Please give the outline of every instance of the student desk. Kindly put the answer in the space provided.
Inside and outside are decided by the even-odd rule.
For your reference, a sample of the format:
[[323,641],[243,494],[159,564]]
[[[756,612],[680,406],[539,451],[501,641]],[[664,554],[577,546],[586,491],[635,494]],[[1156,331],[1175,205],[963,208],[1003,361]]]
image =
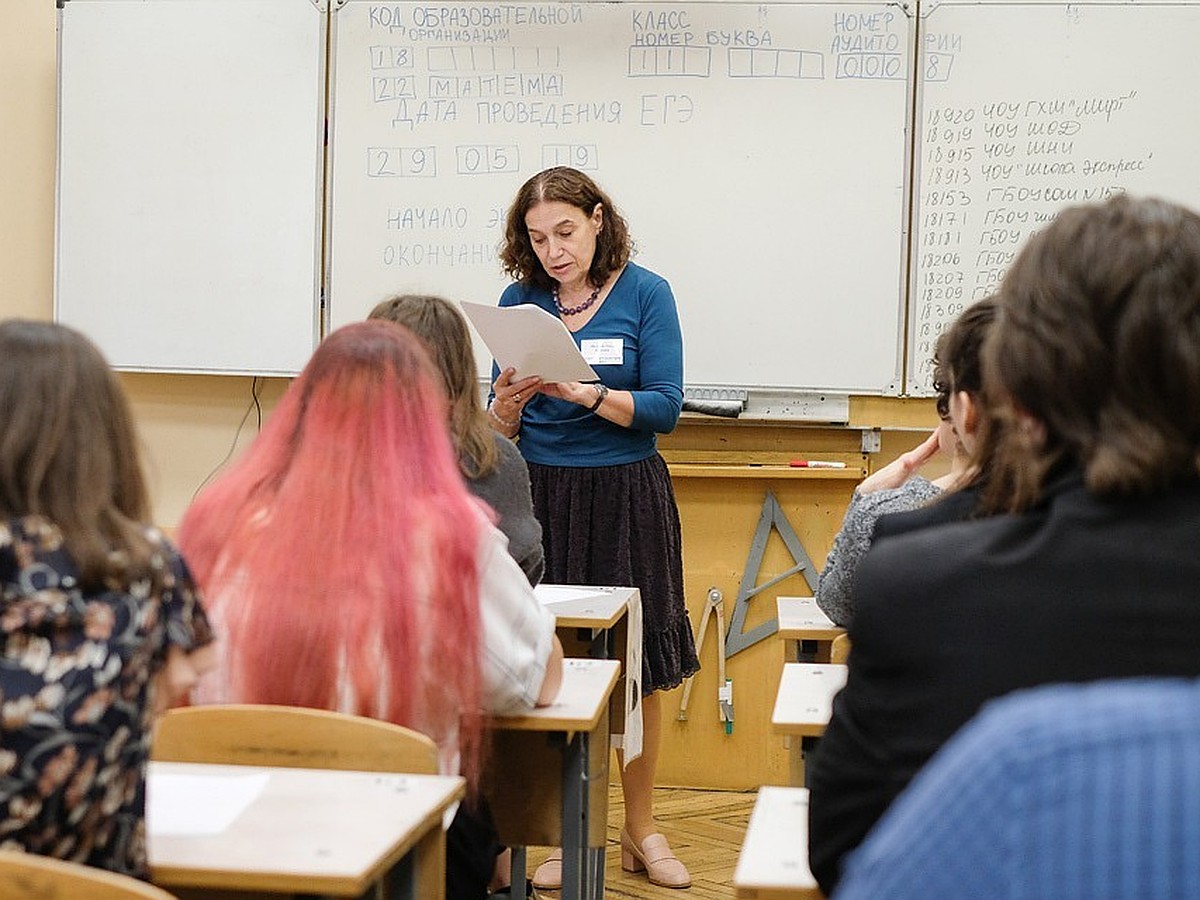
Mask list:
[[[556,630],[567,657],[583,657],[621,660],[622,669],[618,688],[613,691],[609,712],[610,734],[622,735],[636,731],[641,734],[640,705],[640,651],[642,638],[639,589],[630,587],[615,587],[539,584],[534,589],[535,596],[556,617]],[[631,683],[628,676],[634,664],[639,669]],[[639,651],[635,658],[630,656],[631,643]]]
[[629,618],[627,614],[631,600],[641,601],[638,588],[539,584],[533,590],[541,603],[555,615],[560,638],[568,656],[587,656],[595,658],[623,660],[627,658],[628,630]]
[[613,660],[571,658],[564,661],[563,682],[555,703],[517,715],[492,718],[491,762],[485,785],[500,840],[513,847],[513,885],[525,884],[524,846],[563,846],[563,900],[599,900],[603,895],[604,855],[607,839],[609,700],[620,674],[621,662]]
[[833,640],[846,632],[844,628],[836,625],[821,611],[813,597],[787,597],[777,597],[778,635],[786,641],[785,659],[790,662],[800,662],[829,663]]
[[[445,861],[444,812],[464,794],[464,780],[456,776],[404,775],[346,771],[150,762],[148,777],[148,851],[153,883],[168,890],[199,889],[188,896],[204,896],[204,890],[273,893],[297,893],[359,898],[393,870],[403,897],[423,900],[444,897]],[[205,799],[233,795],[253,783],[262,787],[227,826],[201,834]],[[182,795],[202,798],[193,803],[172,800],[171,811],[186,810],[181,829],[173,829],[152,810],[155,789],[174,797],[187,783]]]
[[808,789],[762,786],[759,790],[733,878],[737,898],[749,900],[821,900],[822,896],[808,866]]
[[791,758],[791,781],[794,786],[800,784],[805,776],[804,757],[813,749],[829,722],[833,697],[846,683],[848,671],[846,666],[837,664],[801,663],[786,663],[783,668],[772,718],[773,731],[792,737],[800,736],[799,748],[793,743]]

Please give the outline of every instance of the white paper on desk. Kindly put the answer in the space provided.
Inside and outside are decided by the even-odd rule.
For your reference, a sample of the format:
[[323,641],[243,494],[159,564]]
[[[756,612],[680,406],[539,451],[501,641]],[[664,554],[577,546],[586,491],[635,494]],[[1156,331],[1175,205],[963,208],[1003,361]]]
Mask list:
[[203,836],[220,834],[228,828],[247,807],[262,793],[270,777],[268,773],[241,775],[191,775],[155,773],[149,780],[147,788],[146,813],[148,832],[158,836]]
[[581,600],[598,596],[598,592],[593,589],[559,585],[538,584],[533,589],[536,597],[543,606],[548,606],[554,604]]
[[627,624],[628,644],[626,666],[626,716],[623,740],[624,762],[626,766],[641,755],[643,747],[642,688],[643,615],[639,592],[635,592],[627,605]]
[[584,359],[565,325],[560,319],[534,304],[521,304],[504,308],[463,301],[461,307],[492,354],[501,370],[512,367],[518,378],[536,374],[547,382],[578,382],[599,381],[598,375]]

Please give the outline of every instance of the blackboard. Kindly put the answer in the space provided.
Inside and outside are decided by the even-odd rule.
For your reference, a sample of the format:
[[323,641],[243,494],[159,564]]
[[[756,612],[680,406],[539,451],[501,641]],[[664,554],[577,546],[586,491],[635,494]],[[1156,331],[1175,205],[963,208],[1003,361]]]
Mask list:
[[524,5],[385,3],[351,0],[331,11],[331,63],[328,315],[332,327],[363,317],[377,301],[394,292],[434,292],[455,299],[494,304],[506,282],[495,256],[505,208],[524,179],[549,165],[568,164],[589,172],[608,191],[628,220],[639,250],[636,260],[670,280],[684,327],[686,384],[893,393],[901,391],[907,147],[913,22],[899,5],[883,3],[539,3]]
[[909,347],[909,393],[930,392],[930,358],[937,333],[965,306],[993,291],[1022,243],[1066,205],[1099,201],[1119,192],[1158,196],[1200,208],[1200,121],[1192,112],[1192,87],[1200,76],[1200,5],[1181,3],[1116,3],[972,2],[933,3],[921,6],[917,126],[918,138]]
[[326,12],[307,0],[66,0],[59,14],[59,156],[55,296],[55,317],[91,335],[116,367],[135,370],[283,374],[300,370],[319,337],[321,190]]

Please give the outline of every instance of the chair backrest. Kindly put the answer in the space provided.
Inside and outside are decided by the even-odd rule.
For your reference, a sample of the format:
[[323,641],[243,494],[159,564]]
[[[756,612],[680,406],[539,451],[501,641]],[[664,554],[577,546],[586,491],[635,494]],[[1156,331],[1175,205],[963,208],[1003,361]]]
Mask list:
[[831,642],[830,653],[830,663],[846,663],[849,657],[850,649],[850,640],[848,634],[840,634]]
[[237,704],[233,705],[205,705],[173,709],[161,716],[154,731],[151,758],[158,761],[348,770],[421,774],[438,774],[438,749],[430,737],[408,728],[375,719],[301,707]]
[[0,900],[76,900],[81,897],[90,900],[174,900],[174,895],[134,878],[74,863],[17,851],[0,851]]

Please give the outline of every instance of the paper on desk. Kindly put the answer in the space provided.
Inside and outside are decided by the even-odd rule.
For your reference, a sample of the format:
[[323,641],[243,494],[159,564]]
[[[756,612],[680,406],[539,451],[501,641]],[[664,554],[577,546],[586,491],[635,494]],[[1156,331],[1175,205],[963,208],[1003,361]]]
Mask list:
[[563,585],[554,585],[540,584],[534,587],[534,594],[543,606],[586,599],[597,596],[597,590],[589,588],[581,588]]
[[534,304],[522,304],[503,308],[463,301],[460,305],[502,370],[511,367],[516,370],[517,377],[537,375],[547,382],[578,382],[599,381],[598,375],[584,359],[565,325],[560,319]]
[[147,829],[150,833],[159,836],[200,836],[220,834],[228,828],[237,818],[264,790],[270,776],[267,772],[244,775],[191,775],[154,773],[148,782],[146,804]]
[[643,725],[641,705],[642,696],[643,615],[639,591],[630,598],[627,609],[629,639],[627,653],[626,672],[637,674],[626,678],[626,718],[622,746],[624,753],[624,762],[626,766],[641,755],[643,747]]

